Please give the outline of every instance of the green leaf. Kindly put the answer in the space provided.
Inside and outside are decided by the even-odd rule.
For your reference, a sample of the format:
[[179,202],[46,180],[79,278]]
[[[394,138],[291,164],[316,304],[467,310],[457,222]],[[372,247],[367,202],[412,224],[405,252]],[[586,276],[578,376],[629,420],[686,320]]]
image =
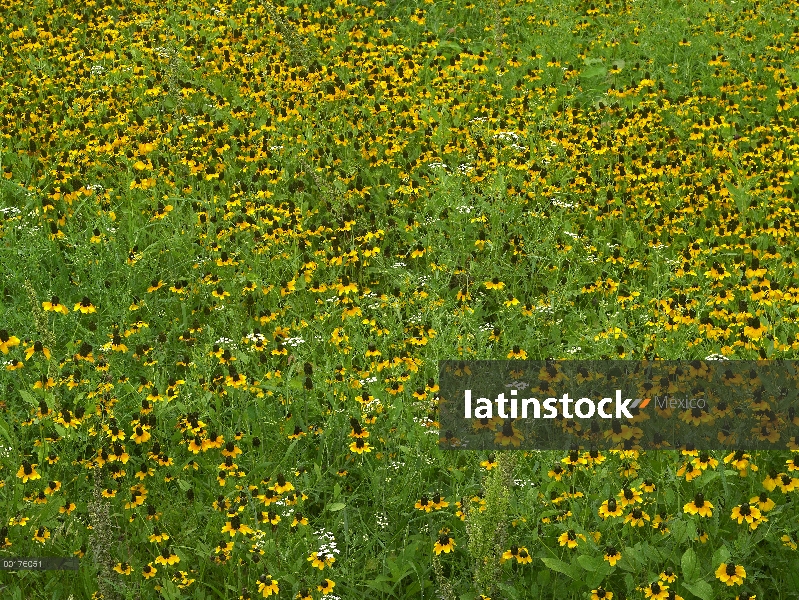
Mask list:
[[669,525],[670,532],[671,536],[676,544],[679,545],[683,543],[687,537],[687,522],[678,519]]
[[722,563],[726,563],[730,557],[730,552],[726,546],[720,546],[714,553],[712,557],[712,566],[716,567]]
[[586,78],[590,78],[604,76],[607,74],[607,70],[605,66],[601,64],[595,64],[584,69],[580,76]]
[[704,475],[698,479],[697,483],[700,488],[704,487],[710,482],[714,480],[720,476],[718,471],[707,471]]
[[543,587],[546,587],[549,583],[551,578],[549,569],[543,569],[539,571],[536,579],[538,584]]
[[329,510],[332,512],[337,512],[342,510],[346,508],[346,504],[342,502],[338,502],[331,505],[330,504]]
[[386,562],[391,572],[391,581],[395,583],[399,582],[407,576],[413,573],[413,569],[409,569],[403,568],[403,565],[400,565],[399,561],[395,559],[388,559]]
[[573,566],[558,559],[548,557],[542,557],[541,560],[549,569],[562,573],[573,579],[577,579],[579,575],[574,572]]
[[632,548],[626,548],[621,551],[622,556],[620,560],[618,561],[617,566],[626,571],[637,572],[641,570],[642,566],[637,554],[633,550]]
[[605,562],[602,557],[596,556],[581,555],[576,558],[576,562],[584,569],[587,571],[594,572],[600,569]]
[[[512,585],[499,582],[496,586],[504,593],[503,597],[512,600],[520,598],[520,590],[518,585]],[[534,582],[527,587],[526,585],[525,597],[537,597],[538,587]]]
[[695,551],[690,547],[683,555],[681,559],[681,565],[684,577],[686,582],[693,582],[700,578],[700,569],[699,560]]
[[14,448],[15,446],[14,442],[13,442],[9,432],[9,427],[7,423],[0,417],[0,435],[8,442],[9,448]]
[[185,480],[179,479],[178,481],[178,485],[182,491],[186,492],[191,487],[189,483]]
[[28,403],[32,406],[36,407],[39,403],[29,392],[22,390],[19,391],[21,397]]
[[379,575],[373,579],[366,581],[365,585],[379,592],[387,594],[391,594],[392,590],[391,586],[387,582],[391,581],[391,578],[385,575]]
[[795,592],[799,591],[799,560],[794,560],[791,567],[787,570],[789,575],[786,581],[788,585],[785,591]]
[[740,214],[743,217],[748,208],[748,196],[746,192],[739,187],[733,185],[729,182],[725,182],[725,185],[733,198]]
[[696,581],[692,583],[684,582],[683,587],[695,596],[703,600],[714,600],[714,596],[712,588],[706,581]]
[[662,561],[663,558],[657,548],[653,547],[646,543],[643,543],[641,549],[644,556],[651,561],[656,564]]

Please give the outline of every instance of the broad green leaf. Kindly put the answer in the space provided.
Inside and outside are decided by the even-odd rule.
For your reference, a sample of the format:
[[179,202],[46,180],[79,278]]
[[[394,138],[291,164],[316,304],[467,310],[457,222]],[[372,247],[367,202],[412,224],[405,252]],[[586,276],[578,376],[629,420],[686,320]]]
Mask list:
[[38,406],[39,402],[33,397],[33,395],[26,391],[20,390],[19,392],[22,399],[32,406]]
[[581,76],[585,78],[590,78],[604,76],[607,74],[607,70],[605,66],[601,64],[597,64],[588,67],[583,70]]
[[714,600],[713,590],[709,583],[702,581],[696,581],[692,583],[684,582],[683,585],[688,591],[701,600]]
[[346,508],[346,504],[342,502],[338,502],[331,505],[330,504],[329,510],[332,512],[337,512],[342,510]]
[[646,558],[654,563],[660,563],[663,559],[658,549],[644,542],[641,549],[643,554]]
[[726,546],[720,546],[714,553],[712,557],[712,565],[715,567],[722,563],[726,563],[730,557],[730,552]]
[[698,479],[697,483],[699,488],[705,487],[706,485],[720,476],[718,471],[707,471],[704,475]]
[[682,574],[686,582],[694,582],[700,577],[700,569],[699,560],[695,551],[690,547],[683,555],[681,559]]
[[669,526],[671,536],[674,540],[674,542],[678,545],[682,544],[685,540],[687,536],[687,524],[685,521],[677,519],[672,523]]
[[584,569],[591,572],[594,572],[601,568],[603,564],[607,564],[601,556],[595,556],[581,555],[576,558],[576,562]]
[[542,557],[541,560],[549,569],[562,573],[573,579],[577,579],[578,575],[574,571],[573,567],[569,564],[557,559],[549,557]]
[[365,585],[379,592],[387,594],[391,594],[392,590],[391,586],[387,583],[392,579],[384,575],[379,575],[375,578],[367,581],[366,580]]
[[622,557],[617,564],[617,566],[626,571],[637,572],[641,570],[641,563],[637,554],[632,548],[626,548],[621,550]]

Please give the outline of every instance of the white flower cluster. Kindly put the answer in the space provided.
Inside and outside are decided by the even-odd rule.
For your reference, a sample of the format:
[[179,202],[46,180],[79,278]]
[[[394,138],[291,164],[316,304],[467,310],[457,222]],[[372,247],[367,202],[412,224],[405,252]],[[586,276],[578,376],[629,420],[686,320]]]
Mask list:
[[401,261],[396,261],[392,266],[392,268],[401,268],[406,266],[406,263],[405,263]]
[[439,162],[435,162],[428,164],[428,167],[433,169],[437,168],[441,168],[448,169],[448,167],[446,164]]
[[358,381],[362,384],[360,385],[365,385],[367,384],[374,383],[378,380],[377,379],[376,377],[369,377]]
[[103,66],[99,64],[96,64],[91,67],[90,71],[92,75],[97,76],[102,75],[104,74],[106,70]]
[[480,331],[485,332],[493,331],[494,327],[494,325],[490,323],[483,323],[479,328]]
[[507,131],[501,131],[493,135],[493,139],[499,139],[503,140],[512,139],[517,142],[519,136],[515,132]]
[[265,539],[263,539],[265,534],[262,530],[257,530],[253,535],[256,539],[255,548],[260,550],[265,544]]
[[712,361],[724,361],[729,360],[727,357],[721,354],[712,354],[708,356],[703,360]]
[[516,381],[508,383],[504,386],[508,388],[519,389],[523,390],[526,389],[529,385],[529,383],[521,381]]
[[266,338],[261,334],[259,333],[251,333],[246,336],[246,339],[252,342],[266,341],[265,340]]
[[215,344],[220,345],[229,344],[233,345],[233,340],[229,338],[223,337],[221,337],[215,341]]
[[379,513],[376,515],[377,527],[380,529],[387,529],[388,525],[388,516],[384,513]]
[[[380,400],[376,398],[374,398],[374,399],[367,403],[363,408],[364,412],[367,412],[374,409],[377,409],[381,404]],[[370,378],[368,379],[372,379],[374,378]]]
[[413,421],[417,424],[422,426],[427,427],[428,423],[430,423],[430,419],[426,416],[424,417],[413,417]]
[[299,337],[290,337],[286,342],[286,344],[292,347],[296,347],[304,343],[305,341],[303,338]]
[[319,538],[321,542],[318,555],[336,555],[340,553],[340,551],[337,547],[335,537],[332,532],[327,531],[323,529],[319,529],[321,530],[315,531],[315,535]]
[[21,214],[21,210],[15,207],[9,207],[0,209],[0,213],[7,217],[13,218],[18,216]]
[[457,211],[462,214],[467,214],[471,213],[472,209],[472,207],[465,205],[461,205],[456,208]]
[[458,166],[461,173],[467,173],[473,170],[474,168],[472,164],[468,163],[463,163]]
[[577,204],[558,199],[553,197],[550,201],[552,205],[557,207],[570,209],[575,207]]
[[168,59],[172,57],[173,51],[166,47],[160,46],[155,49],[156,54],[161,58]]

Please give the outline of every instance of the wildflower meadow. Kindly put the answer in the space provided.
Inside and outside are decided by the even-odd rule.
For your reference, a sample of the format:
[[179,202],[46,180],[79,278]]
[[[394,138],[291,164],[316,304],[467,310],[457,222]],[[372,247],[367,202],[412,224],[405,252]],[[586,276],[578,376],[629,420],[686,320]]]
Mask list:
[[[799,351],[798,150],[799,21],[795,2],[735,0],[318,0],[108,0],[8,0],[0,12],[0,597],[11,600],[280,599],[782,600],[799,598],[799,438],[779,450],[523,450],[482,451],[444,447],[439,419],[439,360],[793,360]],[[14,568],[11,558],[77,558],[77,570]],[[799,426],[794,412],[780,427]]]

